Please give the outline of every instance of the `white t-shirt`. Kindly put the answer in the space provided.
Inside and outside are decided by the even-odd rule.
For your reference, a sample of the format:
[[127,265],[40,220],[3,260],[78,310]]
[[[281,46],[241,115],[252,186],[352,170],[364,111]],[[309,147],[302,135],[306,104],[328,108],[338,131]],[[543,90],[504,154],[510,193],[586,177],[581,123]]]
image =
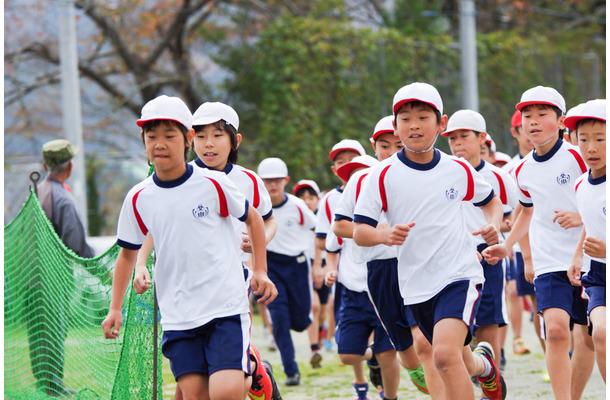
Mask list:
[[354,222],[376,226],[383,211],[386,211],[389,225],[416,223],[403,244],[398,247],[398,275],[401,294],[405,300],[405,304],[417,304],[430,299],[450,283],[461,280],[469,280],[475,283],[484,282],[483,271],[476,254],[471,233],[466,227],[462,201],[472,202],[476,205],[485,205],[494,197],[493,188],[466,162],[434,149],[434,158],[429,164],[419,164],[407,159],[403,151],[394,154],[387,162],[373,167],[356,204]]
[[558,140],[552,149],[546,154],[538,157],[534,152],[529,153],[516,168],[515,172],[519,193],[519,201],[526,207],[535,206],[529,228],[529,239],[535,276],[554,271],[567,271],[570,265],[575,247],[580,237],[581,227],[570,228],[566,230],[553,220],[556,211],[565,211],[578,212],[574,187],[575,180],[586,171],[586,166],[577,148],[562,140]]
[[309,237],[313,235],[313,231],[315,224],[315,215],[307,206],[304,201],[293,195],[285,193],[285,199],[283,203],[277,206],[273,206],[273,212],[277,225],[277,230],[274,237],[267,246],[267,250],[276,253],[289,256],[297,256],[308,251]]
[[[575,187],[578,209],[583,221],[587,236],[600,239],[606,242],[606,176],[594,179],[590,177],[589,173],[584,173],[576,182]],[[606,263],[606,258],[601,258],[591,257],[591,259],[601,262]],[[588,257],[585,253],[584,257]],[[585,263],[583,261],[583,268]]]
[[[516,168],[522,160],[524,158],[519,154],[517,154],[506,164],[501,168],[508,172],[510,176],[516,184],[516,180],[515,171]],[[513,247],[514,252],[521,252],[520,246],[517,242]],[[503,234],[503,236],[506,237],[508,236],[509,232]],[[517,195],[518,197],[518,192]]]
[[330,230],[330,226],[334,218],[334,209],[343,191],[339,185],[338,187],[327,192],[322,198],[319,203],[315,226],[315,233],[317,238],[326,238],[326,237]]
[[362,261],[358,261],[354,259],[354,247],[358,246],[351,239],[343,238],[340,245],[337,237],[331,229],[326,237],[326,251],[336,253],[340,252],[341,254],[339,259],[337,280],[351,291],[359,293],[368,291],[367,276],[367,268],[366,263]]
[[[500,199],[503,205],[503,211],[505,216],[509,214],[516,205],[518,201],[517,187],[514,181],[507,172],[481,159],[481,164],[474,169],[493,187],[495,193]],[[465,205],[466,221],[469,231],[472,232],[476,231],[481,227],[487,224],[485,216],[483,212],[480,208],[473,205]],[[474,237],[476,245],[484,244],[485,242],[481,234]]]
[[149,231],[154,240],[157,258],[153,275],[162,318],[161,323],[164,330],[185,330],[198,327],[216,318],[249,312],[247,293],[244,287],[243,267],[235,250],[235,237],[230,216],[246,221],[247,217],[248,202],[240,191],[224,174],[187,165],[187,172],[178,180],[163,182],[154,174],[132,188],[125,198],[118,220],[118,245],[130,249],[139,249]]
[[[235,164],[228,163],[223,171],[227,176],[244,195],[249,202],[261,215],[264,221],[272,216],[272,207],[269,195],[261,179],[255,172]],[[241,251],[241,241],[243,236],[246,236],[241,232],[247,232],[247,228],[244,222],[234,218],[232,220],[235,232],[237,238],[238,250],[241,256],[241,261],[245,262],[249,260],[250,254]],[[209,168],[199,159],[189,162],[194,166],[206,169]]]
[[[363,186],[367,179],[370,172],[369,168],[355,172],[350,178],[335,208],[335,220],[339,220],[344,219],[349,221],[353,221],[355,206]],[[373,260],[391,259],[396,257],[396,249],[385,245],[380,245],[369,247],[365,247],[357,246],[354,242],[353,246],[354,252],[353,257],[356,262],[367,262]],[[379,223],[387,223],[387,219],[384,212],[380,217]]]

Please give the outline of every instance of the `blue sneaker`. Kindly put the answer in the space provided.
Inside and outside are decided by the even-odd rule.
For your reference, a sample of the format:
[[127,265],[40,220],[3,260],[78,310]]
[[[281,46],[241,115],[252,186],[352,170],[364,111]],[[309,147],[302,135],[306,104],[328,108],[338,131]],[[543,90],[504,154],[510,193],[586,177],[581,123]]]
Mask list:
[[365,382],[366,383],[355,384],[357,383],[352,383],[352,385],[354,389],[354,395],[353,400],[369,400],[368,395],[367,397],[369,385]]

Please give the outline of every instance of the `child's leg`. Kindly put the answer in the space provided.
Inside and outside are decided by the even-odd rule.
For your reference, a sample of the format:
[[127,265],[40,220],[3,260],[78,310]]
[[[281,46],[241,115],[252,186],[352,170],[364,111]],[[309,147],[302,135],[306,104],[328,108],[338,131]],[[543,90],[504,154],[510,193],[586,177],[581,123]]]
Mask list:
[[[544,352],[546,353],[546,345],[545,341],[542,337],[541,332],[541,319],[539,315],[535,314],[533,316],[533,321],[535,332],[540,343],[543,351]],[[537,303],[536,296],[534,295],[530,295],[530,299],[532,304],[532,308],[537,311]]]
[[570,334],[569,323],[570,325],[570,316],[565,310],[557,308],[550,308],[543,310],[544,324],[546,340],[546,363],[549,374],[554,395],[556,400],[566,400],[570,398],[570,393],[571,373],[569,352]]
[[[181,394],[182,398],[189,399],[211,400],[209,395],[208,376],[206,375],[195,373],[188,373],[179,377],[177,381]],[[241,394],[243,392],[243,388],[239,387]],[[240,371],[242,375],[242,377],[244,372]]]
[[476,332],[476,338],[478,342],[487,342],[492,345],[495,357],[495,361],[497,365],[500,365],[501,349],[498,338],[499,330],[498,325],[480,325]]
[[[381,369],[381,373],[383,378],[383,384],[384,396],[387,398],[396,398],[398,393],[398,389],[400,381],[400,365],[396,356],[396,350],[388,350],[375,354],[375,355]],[[420,364],[418,363],[416,367],[410,369],[415,369]]]
[[588,326],[575,324],[573,330],[574,348],[571,360],[572,381],[571,384],[571,399],[580,399],[584,391],[587,382],[590,377],[594,367],[595,359],[595,353],[591,336],[588,335]]
[[413,337],[415,350],[423,366],[426,384],[432,398],[435,399],[445,399],[445,390],[443,381],[434,363],[432,348],[432,345],[417,326],[413,326],[411,330]]
[[312,304],[311,308],[312,316],[312,321],[310,325],[307,329],[308,336],[312,353],[310,361],[312,368],[317,368],[321,367],[322,356],[319,351],[320,349],[319,337],[320,321],[319,317],[321,308],[320,301],[318,294],[314,289],[312,292]]
[[[209,376],[209,399],[212,400],[220,399],[225,400],[244,400],[246,393],[244,393],[244,372],[241,370],[220,370]],[[185,399],[191,399],[187,396],[185,391]]]
[[599,306],[590,311],[590,320],[593,328],[592,337],[595,349],[595,352],[598,368],[603,379],[606,383],[605,365],[606,367],[606,306]]
[[[442,379],[445,386],[445,398],[457,399],[472,400],[474,396],[474,392],[470,377],[473,373],[469,374],[462,353],[464,345],[464,341],[468,333],[468,328],[462,320],[455,318],[445,318],[440,320],[435,324],[433,332],[433,341],[432,346],[434,363]],[[482,373],[478,367],[474,372]]]

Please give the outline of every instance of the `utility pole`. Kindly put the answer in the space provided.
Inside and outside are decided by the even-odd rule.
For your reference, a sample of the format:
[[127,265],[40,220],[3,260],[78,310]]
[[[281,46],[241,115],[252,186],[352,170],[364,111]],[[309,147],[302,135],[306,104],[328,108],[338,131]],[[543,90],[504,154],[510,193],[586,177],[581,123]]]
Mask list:
[[478,112],[479,108],[478,88],[477,67],[476,38],[476,13],[474,0],[460,0],[460,39],[462,88],[463,104],[463,108],[471,109]]
[[80,94],[78,62],[76,39],[76,21],[74,7],[74,0],[57,0],[58,8],[60,64],[62,87],[63,130],[65,134],[65,138],[78,148],[78,152],[73,160],[74,166],[71,176],[71,183],[72,193],[75,199],[77,208],[83,220],[83,224],[86,232],[88,227],[85,175],[84,149],[83,144]]

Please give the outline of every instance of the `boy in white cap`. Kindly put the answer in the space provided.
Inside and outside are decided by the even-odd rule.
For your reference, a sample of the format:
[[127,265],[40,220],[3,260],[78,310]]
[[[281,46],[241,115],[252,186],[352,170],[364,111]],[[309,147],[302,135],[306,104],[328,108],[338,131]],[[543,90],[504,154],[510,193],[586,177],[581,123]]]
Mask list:
[[[487,248],[482,254],[492,263],[507,256],[512,246],[528,232],[532,255],[533,272],[526,263],[525,277],[535,285],[538,313],[543,317],[546,346],[545,358],[555,399],[579,398],[590,375],[593,367],[593,353],[584,343],[587,321],[586,315],[587,301],[581,297],[581,288],[572,287],[566,273],[572,258],[574,246],[578,241],[582,223],[577,207],[573,181],[586,171],[586,166],[577,148],[561,140],[559,134],[564,128],[565,101],[559,92],[549,87],[538,86],[525,91],[515,108],[521,112],[523,131],[534,144],[534,150],[525,157],[517,167],[515,172],[519,193],[519,200],[523,207],[504,243]],[[575,335],[574,350],[571,361],[569,356],[570,332],[573,323],[584,335]]]
[[262,301],[272,301],[276,294],[275,288],[266,273],[264,231],[262,218],[233,184],[223,174],[195,168],[186,163],[186,154],[193,138],[192,116],[186,105],[177,97],[159,96],[146,104],[137,123],[142,129],[141,134],[149,161],[155,166],[155,172],[130,190],[123,204],[118,223],[117,243],[122,248],[117,258],[109,313],[102,324],[105,338],[117,339],[122,322],[122,303],[132,275],[138,251],[149,232],[155,238],[157,251],[154,277],[163,330],[162,353],[170,359],[172,371],[185,398],[199,396],[243,400],[248,389],[243,375],[251,373],[248,355],[251,319],[248,300],[243,283],[243,269],[235,248],[233,228],[229,215],[245,221],[252,242],[254,271],[251,283],[255,293],[261,296]]
[[[473,321],[480,299],[484,277],[471,237],[480,233],[488,244],[497,242],[502,218],[502,205],[492,188],[467,162],[445,154],[433,147],[437,137],[446,128],[447,116],[442,114],[442,100],[436,88],[426,83],[416,82],[403,87],[395,94],[393,104],[396,133],[406,147],[386,161],[373,168],[356,204],[354,238],[357,244],[363,246],[387,245],[396,247],[401,295],[411,311],[422,332],[432,345],[434,361],[444,384],[445,398],[473,400],[474,392],[469,376],[477,376],[487,397],[493,400],[500,400],[506,397],[506,386],[494,361],[494,354],[490,344],[481,342],[473,352],[468,345],[472,337]],[[487,222],[474,232],[469,232],[464,224],[463,201],[471,202],[482,208]],[[388,225],[377,225],[383,212],[387,213]]]
[[[588,310],[590,332],[592,336],[599,370],[605,383],[606,376],[606,215],[606,99],[589,100],[576,112],[566,118],[565,123],[566,127],[576,132],[581,153],[589,168],[589,172],[584,174],[576,181],[575,185],[578,208],[583,220],[584,226],[569,269],[568,275],[573,285],[578,286],[582,284],[589,299]],[[581,278],[583,262],[590,263],[589,271]],[[583,251],[586,256],[583,261]]]
[[[482,159],[480,149],[481,145],[487,141],[486,123],[484,117],[479,113],[472,110],[464,109],[456,112],[449,118],[446,130],[441,135],[447,138],[453,155],[465,159],[492,187],[501,200],[503,207],[504,218],[509,218],[511,213],[517,202],[517,191],[515,183],[507,172]],[[485,279],[481,300],[475,319],[477,327],[475,335],[477,340],[490,343],[496,356],[495,362],[500,365],[501,347],[499,340],[499,328],[507,324],[508,318],[504,293],[504,273],[502,261],[495,265],[490,265],[483,259],[481,263]],[[474,231],[485,223],[485,216],[479,207],[464,205],[465,221],[470,231]],[[474,237],[477,252],[481,253],[488,245],[481,235]]]
[[315,224],[315,215],[301,199],[285,192],[285,188],[290,179],[286,164],[281,159],[273,157],[261,160],[257,171],[269,193],[278,228],[276,234],[267,247],[267,259],[269,276],[278,289],[278,295],[275,301],[268,305],[272,324],[273,335],[281,356],[284,371],[287,377],[285,384],[291,386],[300,385],[300,374],[295,358],[295,351],[290,330],[301,332],[308,328],[312,321],[311,309],[312,305],[311,297],[312,285],[308,258],[305,254],[308,242],[302,238],[311,235]]

